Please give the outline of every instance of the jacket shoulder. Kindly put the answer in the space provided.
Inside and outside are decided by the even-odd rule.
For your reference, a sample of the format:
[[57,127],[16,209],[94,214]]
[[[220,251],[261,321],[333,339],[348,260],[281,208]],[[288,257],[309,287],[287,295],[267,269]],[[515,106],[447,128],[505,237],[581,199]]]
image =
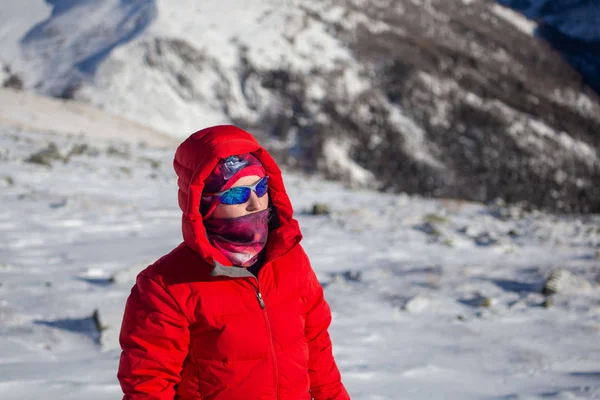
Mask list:
[[198,294],[196,289],[194,283],[210,279],[211,268],[202,257],[191,249],[184,242],[172,251],[159,259],[153,264],[149,266],[138,275],[138,283],[141,276],[153,281],[163,289],[175,302],[190,324],[194,322],[195,318],[194,315],[195,303]]
[[141,272],[138,276],[144,276],[155,281],[165,288],[175,285],[185,283],[189,283],[203,276],[210,274],[210,266],[204,261],[200,255],[195,252],[184,243],[180,245],[167,254],[160,258]]

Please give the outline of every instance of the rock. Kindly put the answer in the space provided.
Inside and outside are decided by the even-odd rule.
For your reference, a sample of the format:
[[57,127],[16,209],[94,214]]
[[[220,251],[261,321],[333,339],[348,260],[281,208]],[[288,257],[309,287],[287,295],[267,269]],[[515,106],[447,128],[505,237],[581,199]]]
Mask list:
[[552,305],[552,301],[550,297],[548,297],[542,302],[541,306],[545,308],[550,308]]
[[66,197],[61,199],[50,203],[49,206],[49,207],[54,209],[59,208],[65,207],[66,206],[68,202],[68,197],[67,199]]
[[25,161],[30,163],[34,163],[51,167],[53,161],[65,161],[65,157],[61,154],[57,146],[52,141],[47,147],[35,153],[25,160]]
[[132,265],[116,271],[113,275],[108,278],[108,282],[114,284],[129,286],[135,284],[137,275],[151,263],[140,263]]
[[312,215],[329,215],[330,213],[330,209],[328,204],[324,203],[315,203],[313,206],[312,211]]
[[14,179],[10,176],[4,176],[3,178],[7,185],[11,186],[14,185]]
[[124,145],[119,146],[115,144],[110,144],[106,150],[106,154],[110,156],[115,156],[128,159],[130,156],[129,150],[128,146]]
[[474,240],[477,245],[482,246],[489,246],[497,244],[498,241],[496,237],[488,232],[483,232],[475,237]]
[[446,237],[442,242],[443,245],[450,247],[454,247],[455,243],[454,239],[451,237]]
[[139,157],[140,161],[146,162],[149,163],[152,169],[156,169],[160,168],[161,164],[161,162],[157,160],[153,159],[149,157]]
[[341,275],[346,281],[350,281],[357,282],[361,281],[362,276],[362,272],[361,271],[357,271],[347,270],[349,271],[344,271]]
[[122,166],[118,168],[119,171],[125,175],[130,176],[132,175],[132,171],[131,168],[123,166]]
[[552,295],[558,293],[577,293],[583,291],[591,290],[591,284],[586,280],[573,274],[567,270],[562,268],[556,268],[551,273],[543,287],[542,294],[547,295]]
[[23,90],[24,85],[22,79],[19,75],[15,74],[10,74],[10,76],[5,80],[4,81],[2,85],[4,88],[8,88],[16,90]]
[[492,216],[500,220],[505,221],[521,219],[524,215],[524,210],[522,206],[516,205],[508,205],[501,199],[497,199],[491,203],[488,207],[488,213]]
[[107,329],[108,327],[102,323],[100,316],[99,310],[95,309],[91,317],[95,325],[97,332],[101,332]]
[[512,238],[517,238],[521,236],[522,236],[522,234],[519,230],[515,229],[512,229],[507,232],[508,236]]
[[477,307],[490,308],[496,304],[496,300],[490,297],[484,296],[478,292],[475,292],[473,296],[469,298],[460,300],[460,302],[469,306],[473,307]]
[[352,283],[357,283],[361,282],[362,276],[362,271],[357,271],[347,270],[347,271],[331,273],[330,275],[331,279],[331,283],[335,283],[342,286],[347,286]]
[[481,301],[481,302],[480,306],[483,307],[489,308],[490,307],[494,304],[494,300],[492,298],[488,297],[484,297]]
[[424,215],[424,223],[437,224],[444,224],[448,222],[447,218],[438,214],[432,213]]
[[416,229],[420,230],[425,233],[431,236],[439,237],[442,236],[442,232],[440,230],[435,224],[428,222],[425,223],[416,227]]
[[85,143],[74,144],[73,146],[69,152],[67,156],[68,157],[82,155],[86,155],[95,157],[99,155],[100,151],[96,148],[92,147],[89,145]]

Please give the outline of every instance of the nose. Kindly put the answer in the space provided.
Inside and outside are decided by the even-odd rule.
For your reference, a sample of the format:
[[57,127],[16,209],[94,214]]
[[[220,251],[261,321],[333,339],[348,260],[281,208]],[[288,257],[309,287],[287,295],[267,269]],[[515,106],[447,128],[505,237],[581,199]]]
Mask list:
[[260,206],[260,201],[258,197],[254,191],[252,191],[249,199],[247,205],[246,210],[251,212],[260,210],[261,204]]

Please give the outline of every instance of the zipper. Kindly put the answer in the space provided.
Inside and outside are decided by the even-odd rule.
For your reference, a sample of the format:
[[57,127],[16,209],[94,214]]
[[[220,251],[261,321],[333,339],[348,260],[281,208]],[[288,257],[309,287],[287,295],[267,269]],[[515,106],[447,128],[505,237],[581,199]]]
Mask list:
[[257,277],[254,277],[257,283],[256,288],[256,296],[263,313],[268,334],[270,343],[270,347],[273,361],[274,371],[274,377],[276,393],[276,398],[279,399],[278,386],[278,368],[273,337],[269,318],[266,309],[266,305],[260,291],[260,287],[259,282]]
[[262,309],[265,309],[266,306],[263,299],[262,295],[258,290],[257,295],[257,297],[259,301],[259,304]]
[[[211,274],[213,276],[226,276],[232,278],[251,278],[256,281],[256,285],[251,284],[256,292],[256,297],[263,313],[266,327],[269,338],[274,368],[274,380],[276,391],[276,398],[279,399],[278,368],[276,357],[274,341],[272,333],[271,326],[263,297],[260,288],[258,277],[244,269],[236,269],[233,267],[227,267],[222,265],[215,261],[213,270]],[[263,271],[268,264],[266,262],[263,268]],[[269,263],[273,261],[272,259]]]

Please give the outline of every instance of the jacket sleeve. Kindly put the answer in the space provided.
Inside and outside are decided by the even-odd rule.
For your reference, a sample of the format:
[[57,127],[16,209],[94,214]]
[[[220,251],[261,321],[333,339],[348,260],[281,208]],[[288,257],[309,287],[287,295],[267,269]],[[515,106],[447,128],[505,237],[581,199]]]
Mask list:
[[183,362],[188,353],[189,339],[189,325],[185,316],[175,301],[163,286],[148,276],[139,275],[127,301],[120,334],[121,354],[118,373],[118,378],[124,394],[123,400],[173,400],[175,396],[175,387],[180,381]]
[[324,298],[323,289],[309,263],[308,280],[307,285],[308,293],[306,301],[307,309],[305,331],[309,349],[309,373],[311,389],[311,394],[314,400],[350,400],[349,396],[341,381],[341,376],[332,353],[332,344],[328,330],[332,318],[329,306]]

